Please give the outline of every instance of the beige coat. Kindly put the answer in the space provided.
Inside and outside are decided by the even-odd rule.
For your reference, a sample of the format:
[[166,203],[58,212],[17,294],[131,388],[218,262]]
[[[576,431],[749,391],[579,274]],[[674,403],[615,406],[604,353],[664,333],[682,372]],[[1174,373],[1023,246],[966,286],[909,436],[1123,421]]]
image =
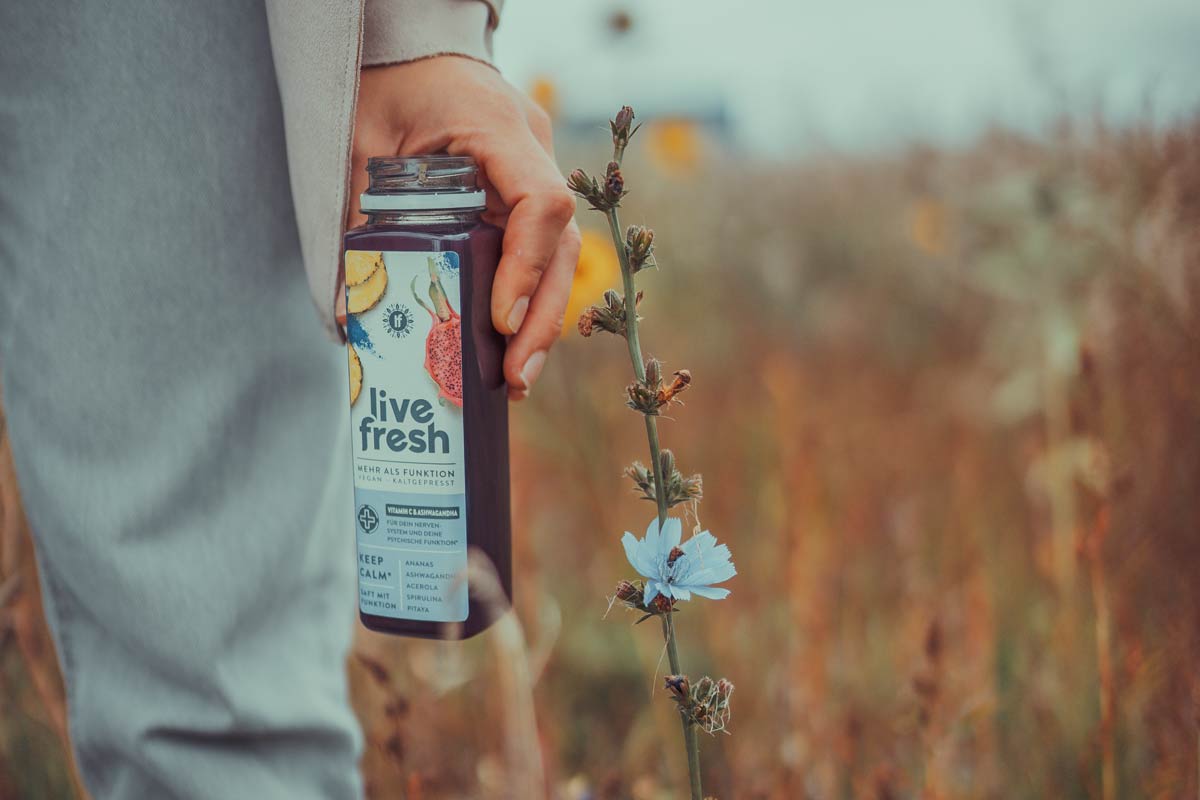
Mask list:
[[283,109],[291,188],[308,282],[321,320],[331,336],[341,337],[333,314],[341,241],[348,202],[349,162],[360,67],[409,61],[440,54],[459,54],[490,62],[491,38],[503,0],[340,0],[266,0],[271,42]]

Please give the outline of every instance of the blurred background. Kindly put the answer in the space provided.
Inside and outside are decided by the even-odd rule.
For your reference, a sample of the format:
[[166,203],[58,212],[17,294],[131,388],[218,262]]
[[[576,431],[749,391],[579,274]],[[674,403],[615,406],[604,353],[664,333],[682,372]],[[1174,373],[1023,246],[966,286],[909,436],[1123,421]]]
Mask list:
[[[1200,9],[1191,0],[1016,2],[969,0],[881,3],[510,0],[496,41],[500,67],[554,117],[561,167],[601,171],[610,154],[606,119],[627,102],[645,123],[628,150],[622,220],[655,228],[659,270],[643,274],[643,345],[671,369],[690,368],[696,381],[660,431],[685,472],[705,475],[700,522],[731,545],[739,571],[725,602],[694,601],[677,617],[684,669],[734,681],[732,734],[702,740],[707,793],[723,798],[1179,798],[1200,794],[1200,88]],[[532,399],[513,411],[517,621],[461,646],[362,635],[348,669],[368,743],[363,768],[371,798],[510,797],[514,769],[540,758],[554,797],[665,800],[687,785],[676,715],[662,693],[662,636],[607,602],[617,580],[633,577],[618,542],[625,529],[641,534],[654,512],[620,474],[625,464],[646,458],[643,426],[621,400],[630,370],[621,340],[575,333],[577,314],[620,280],[601,215],[580,209],[585,241],[564,337]],[[61,686],[37,598],[33,561],[5,452],[0,483],[0,797],[73,797],[78,790],[66,752]]]

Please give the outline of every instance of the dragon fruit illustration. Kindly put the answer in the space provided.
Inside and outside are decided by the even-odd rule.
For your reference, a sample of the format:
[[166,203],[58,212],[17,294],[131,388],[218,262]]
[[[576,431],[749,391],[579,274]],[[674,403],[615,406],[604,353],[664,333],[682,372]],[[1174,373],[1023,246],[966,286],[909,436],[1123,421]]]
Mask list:
[[461,408],[463,404],[462,348],[461,317],[452,307],[442,285],[435,260],[427,258],[430,281],[428,293],[433,308],[426,304],[418,294],[416,286],[419,276],[413,278],[411,287],[414,298],[432,316],[432,326],[426,340],[425,369],[439,388],[439,396]]

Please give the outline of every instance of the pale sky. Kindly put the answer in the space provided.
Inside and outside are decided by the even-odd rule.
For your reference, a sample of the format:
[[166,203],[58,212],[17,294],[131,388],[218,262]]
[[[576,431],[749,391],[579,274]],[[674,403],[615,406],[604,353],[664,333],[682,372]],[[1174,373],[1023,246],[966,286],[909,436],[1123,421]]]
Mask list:
[[[1200,0],[891,0],[827,2],[812,0],[508,0],[496,43],[498,63],[510,80],[526,89],[537,75],[554,80],[566,116],[603,117],[625,101],[646,109],[725,107],[740,145],[771,155],[787,155],[817,147],[853,151],[884,149],[918,140],[947,144],[966,142],[993,121],[1032,131],[1063,111],[1091,116],[1097,109],[1117,122],[1150,113],[1160,122],[1200,110]],[[625,38],[614,37],[607,24],[611,12],[626,9],[635,23]]]

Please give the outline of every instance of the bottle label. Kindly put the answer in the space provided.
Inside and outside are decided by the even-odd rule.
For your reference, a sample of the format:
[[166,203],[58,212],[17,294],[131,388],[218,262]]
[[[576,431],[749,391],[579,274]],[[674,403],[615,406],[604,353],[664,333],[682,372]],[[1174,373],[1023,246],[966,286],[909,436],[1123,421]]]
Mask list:
[[464,621],[468,614],[468,594],[464,572],[467,561],[462,355],[459,261],[457,253],[353,251],[345,251],[349,374],[360,608],[363,613],[408,620],[438,622]]

